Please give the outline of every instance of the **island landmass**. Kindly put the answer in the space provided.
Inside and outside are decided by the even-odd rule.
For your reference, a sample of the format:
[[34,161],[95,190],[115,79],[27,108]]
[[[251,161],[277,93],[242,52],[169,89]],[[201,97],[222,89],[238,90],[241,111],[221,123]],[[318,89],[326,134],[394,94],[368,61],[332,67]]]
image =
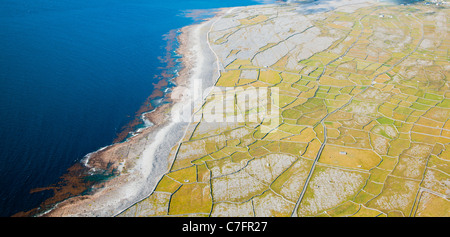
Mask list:
[[220,9],[216,16],[201,23],[183,28],[178,40],[183,68],[174,81],[176,86],[167,97],[168,102],[143,115],[153,123],[122,142],[111,145],[88,155],[84,161],[86,167],[115,175],[111,178],[93,186],[90,192],[63,200],[37,216],[334,216],[450,216],[450,92],[448,79],[450,75],[448,21],[449,8],[445,2],[406,4],[360,0],[320,1],[307,4],[287,3]]

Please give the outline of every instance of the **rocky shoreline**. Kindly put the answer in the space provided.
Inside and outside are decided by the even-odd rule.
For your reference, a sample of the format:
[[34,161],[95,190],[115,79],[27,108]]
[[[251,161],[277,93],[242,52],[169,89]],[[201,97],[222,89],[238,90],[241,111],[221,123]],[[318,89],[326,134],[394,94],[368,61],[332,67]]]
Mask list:
[[[211,69],[210,65],[214,64],[216,59],[212,52],[204,52],[210,50],[206,41],[209,28],[215,18],[220,17],[220,12],[214,17],[199,24],[187,26],[181,29],[181,33],[178,37],[179,46],[177,53],[182,56],[181,61],[183,66],[178,75],[174,80],[176,87],[166,96],[165,101],[169,102],[162,105],[150,112],[142,114],[142,118],[149,121],[154,125],[139,130],[131,137],[120,143],[116,143],[89,154],[85,158],[74,176],[82,176],[87,170],[90,175],[100,172],[104,174],[113,174],[113,177],[95,184],[89,188],[90,192],[77,195],[68,198],[64,195],[58,198],[53,198],[53,205],[47,200],[45,207],[51,209],[39,208],[19,215],[52,217],[69,216],[115,216],[133,204],[149,195],[165,172],[169,169],[171,162],[171,150],[180,142],[190,122],[174,118],[193,112],[187,110],[193,102],[191,96],[192,76],[201,79],[203,84],[209,85],[218,78],[217,71]],[[59,188],[52,187],[57,197]],[[72,178],[68,178],[66,184],[68,187]]]

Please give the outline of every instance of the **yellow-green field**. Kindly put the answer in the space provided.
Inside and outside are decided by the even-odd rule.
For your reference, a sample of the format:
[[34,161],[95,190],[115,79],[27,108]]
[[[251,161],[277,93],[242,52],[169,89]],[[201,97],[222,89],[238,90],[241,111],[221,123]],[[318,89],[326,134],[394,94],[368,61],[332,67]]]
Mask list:
[[[321,32],[314,37],[334,36],[327,48],[295,62],[292,49],[269,67],[259,67],[253,57],[236,59],[225,65],[216,84],[218,88],[277,88],[279,96],[275,104],[280,112],[270,122],[277,121],[274,127],[267,121],[243,121],[218,125],[204,121],[199,121],[174,150],[172,164],[151,195],[123,212],[122,216],[378,216],[450,216],[450,86],[447,79],[450,75],[449,51],[450,47],[448,7],[416,5],[403,6],[374,5],[347,12],[338,10],[322,13],[321,17],[310,18],[311,27]],[[229,41],[236,32],[246,32],[249,39],[263,33],[253,29],[269,24],[278,16],[262,6],[250,12],[234,12],[225,18],[244,16],[233,29],[215,33],[212,27],[210,43],[213,49],[226,48],[228,57],[239,54],[241,48],[233,48]],[[225,108],[238,110],[246,117],[263,108],[244,108],[235,101]],[[279,42],[268,41],[254,51],[260,54],[277,46]],[[280,12],[290,12],[294,6],[273,7]],[[209,96],[204,106],[224,98]],[[245,75],[257,75],[253,79]]]

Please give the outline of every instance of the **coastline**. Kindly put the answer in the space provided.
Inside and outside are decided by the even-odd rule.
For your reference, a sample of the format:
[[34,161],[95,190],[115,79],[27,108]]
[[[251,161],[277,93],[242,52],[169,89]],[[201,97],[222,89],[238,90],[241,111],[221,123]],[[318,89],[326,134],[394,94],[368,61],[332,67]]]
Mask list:
[[[392,143],[371,143],[372,135],[365,132],[367,126],[376,136],[381,134],[372,126],[393,126],[391,122],[384,122],[379,118],[397,120],[396,116],[386,116],[381,111],[373,112],[367,105],[389,103],[393,94],[401,95],[396,102],[408,101],[410,95],[416,96],[417,91],[403,93],[399,80],[379,79],[380,75],[391,72],[397,65],[407,69],[414,61],[406,61],[422,47],[436,49],[441,47],[421,44],[427,39],[431,42],[443,32],[425,34],[423,26],[428,21],[445,26],[440,13],[430,17],[431,8],[411,16],[400,7],[381,7],[374,4],[357,11],[359,5],[344,5],[341,12],[307,17],[294,15],[292,8],[268,10],[263,22],[248,30],[248,34],[233,33],[229,44],[209,44],[223,37],[223,28],[230,25],[219,21],[229,19],[220,15],[201,23],[182,28],[179,51],[182,56],[183,69],[174,80],[176,87],[164,98],[168,101],[150,112],[142,114],[142,120],[153,126],[137,130],[123,143],[110,145],[87,155],[84,164],[96,174],[106,170],[117,175],[97,185],[87,194],[67,199],[39,216],[253,216],[342,216],[343,211],[351,211],[345,216],[388,216],[399,211],[401,216],[436,213],[441,215],[446,213],[426,210],[429,199],[422,199],[422,195],[432,194],[444,199],[434,203],[442,205],[446,198],[440,189],[433,191],[440,179],[428,176],[423,190],[420,182],[416,189],[392,189],[411,176],[400,177],[393,183],[388,179],[371,179],[377,175],[371,171],[381,168],[385,174],[404,174],[396,166],[382,165],[377,158],[384,159]],[[212,101],[209,88],[226,86],[221,65],[233,60],[228,52],[258,49],[269,41],[239,43],[239,39],[254,39],[260,36],[260,28],[275,14],[273,28],[265,28],[283,41],[294,40],[292,47],[299,47],[297,51],[289,50],[289,56],[296,60],[307,59],[319,61],[328,60],[321,73],[312,74],[310,68],[292,73],[300,78],[290,78],[288,69],[301,63],[285,64],[281,67],[270,67],[271,63],[263,60],[258,56],[275,57],[274,47],[253,53],[259,71],[281,71],[279,80],[272,87],[285,83],[292,88],[305,89],[296,96],[301,106],[294,108],[309,113],[304,118],[302,114],[285,116],[292,126],[310,127],[311,135],[291,127],[273,136],[260,133],[262,125],[251,127],[246,123],[244,130],[220,131],[220,140],[209,133],[218,127],[202,127],[207,121],[205,113],[200,121],[193,121],[193,114],[199,106],[206,108]],[[424,142],[410,137],[403,142],[407,145],[391,157],[402,159],[402,154],[410,154],[421,160],[432,154],[439,158],[447,147],[435,145],[446,142],[445,137]],[[408,48],[412,51],[386,68],[368,66],[392,61],[377,50],[389,32],[398,37],[394,41],[400,44],[396,49]],[[367,199],[359,196],[369,182],[376,182],[385,187],[374,200],[379,201],[376,206],[368,205]],[[371,31],[372,26],[384,25],[395,14],[402,16],[394,21],[401,24],[400,20],[413,18],[423,27],[413,24],[404,28],[394,24]],[[359,84],[348,78],[337,77],[339,69],[350,69],[355,74],[373,75],[371,80],[361,80]],[[348,161],[330,160],[336,154],[354,158],[354,149],[364,149],[368,159]],[[441,104],[430,105],[432,111],[445,102],[445,87],[436,88],[424,87],[424,93],[444,92],[432,98]],[[251,9],[230,15],[239,19],[257,19]],[[335,94],[346,96],[339,105],[325,103]],[[355,129],[355,141],[341,143],[349,129]],[[392,206],[389,200],[399,195],[407,194],[400,206]],[[413,43],[403,44],[402,38],[418,31],[422,33],[413,37]],[[336,129],[345,135],[327,137],[327,129]],[[240,77],[234,76],[236,89],[246,67],[239,65]],[[445,57],[438,57],[431,65],[446,65]],[[239,165],[239,157],[234,155],[241,151],[247,155]],[[377,51],[376,61],[367,53],[371,50]],[[406,119],[396,126],[400,128],[412,122]],[[414,132],[412,126],[400,131],[407,133]],[[427,169],[427,164],[421,162],[416,168]],[[341,28],[347,26],[345,30],[331,32],[330,28]],[[412,103],[408,106],[415,112],[419,110]],[[340,84],[346,79],[356,85]],[[343,14],[348,14],[347,21],[340,21]],[[435,119],[447,119],[443,112]],[[358,63],[368,63],[365,67],[358,69]],[[282,105],[277,94],[275,106]],[[304,48],[308,48],[313,57],[304,53]],[[330,116],[344,111],[345,116]],[[263,152],[259,153],[254,144],[259,145]],[[291,22],[301,22],[296,29]],[[226,147],[221,155],[213,154]],[[349,68],[348,61],[357,62]],[[377,89],[384,95],[375,96]],[[428,111],[417,117],[427,117]],[[339,150],[329,151],[334,147],[339,145]],[[345,202],[354,206],[349,210]],[[320,111],[309,111],[318,106]],[[237,8],[228,8],[227,14]],[[299,96],[304,91],[313,92]],[[247,133],[252,139],[244,139]],[[203,152],[194,152],[205,147]],[[324,8],[316,7],[320,13]],[[312,33],[309,28],[319,30]],[[301,136],[304,140],[293,140]],[[421,58],[425,53],[416,54]],[[234,167],[227,166],[232,162]],[[287,89],[284,94],[289,96]]]
[[[181,133],[191,129],[188,123],[174,125],[172,120],[174,116],[171,111],[178,111],[178,116],[187,114],[180,111],[187,100],[192,99],[185,91],[195,92],[190,96],[196,96],[198,91],[189,90],[193,78],[198,77],[202,79],[201,83],[207,87],[213,87],[219,76],[218,72],[220,68],[217,57],[208,44],[199,44],[201,32],[194,32],[200,28],[206,30],[210,26],[228,10],[236,9],[241,7],[234,7],[230,8],[220,8],[215,12],[215,16],[201,23],[183,27],[177,38],[180,45],[177,51],[181,58],[183,66],[177,77],[173,79],[176,85],[166,98],[172,103],[160,105],[150,112],[143,113],[141,119],[152,126],[134,131],[133,135],[123,142],[109,145],[87,155],[78,166],[85,166],[80,168],[94,175],[98,169],[101,177],[105,173],[107,180],[93,185],[83,184],[88,187],[88,194],[84,191],[68,197],[64,195],[61,200],[57,200],[52,208],[43,213],[38,213],[37,216],[69,216],[73,215],[86,216],[92,215],[99,216],[113,216],[119,214],[111,210],[117,203],[107,204],[113,200],[120,200],[120,209],[124,210],[134,203],[151,194],[163,174],[169,170],[175,154],[171,153],[176,145],[185,136]],[[76,182],[82,181],[84,177],[69,177],[66,182],[69,186]],[[126,193],[127,197],[122,197],[119,189],[123,189],[122,193]],[[56,190],[60,187],[50,187],[41,190],[49,189]],[[206,53],[210,53],[207,59],[203,60]],[[160,141],[166,139],[171,132],[173,133],[168,140]],[[109,174],[117,175],[109,179]],[[92,208],[94,202],[106,204],[97,204]],[[197,46],[201,52],[194,50]],[[197,42],[192,42],[197,38]]]
[[69,198],[55,204],[53,208],[37,215],[42,216],[115,216],[133,204],[146,197],[152,192],[164,173],[168,171],[173,158],[172,148],[177,146],[188,128],[189,123],[179,118],[187,113],[191,114],[189,103],[194,103],[194,98],[188,93],[193,91],[193,81],[200,79],[203,85],[213,85],[219,76],[215,66],[211,68],[210,64],[217,64],[217,59],[208,44],[207,39],[210,27],[222,14],[228,8],[223,8],[218,11],[215,16],[198,24],[186,26],[181,29],[181,33],[178,37],[179,47],[177,51],[181,56],[182,69],[174,80],[176,85],[166,98],[170,103],[164,104],[147,113],[142,114],[142,119],[150,121],[153,125],[139,130],[134,135],[123,142],[110,145],[87,155],[83,161],[85,166],[93,170],[100,170],[117,174],[114,178],[100,183],[93,186],[91,193]]

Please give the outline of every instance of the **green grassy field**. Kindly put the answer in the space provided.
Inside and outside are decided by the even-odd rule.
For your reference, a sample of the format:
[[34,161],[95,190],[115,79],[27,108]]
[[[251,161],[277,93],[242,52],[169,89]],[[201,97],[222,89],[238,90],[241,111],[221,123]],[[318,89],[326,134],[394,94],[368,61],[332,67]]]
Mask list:
[[[347,13],[338,10],[322,13],[322,17],[312,18],[312,26],[321,32],[316,37],[335,37],[328,48],[296,62],[290,50],[270,67],[259,67],[253,64],[252,58],[238,59],[226,65],[215,86],[222,88],[277,88],[280,97],[270,105],[277,107],[280,112],[273,118],[267,118],[262,121],[242,121],[219,126],[202,121],[184,138],[169,170],[149,197],[131,207],[120,215],[143,216],[382,216],[450,216],[450,92],[448,79],[450,75],[449,52],[450,46],[448,8],[418,5],[400,6],[375,5]],[[246,30],[248,38],[257,37],[262,32],[250,30],[269,23],[278,16],[256,10],[240,20],[234,31],[215,32],[212,47],[225,44],[235,32]],[[259,107],[242,108],[242,104],[234,102],[229,107],[246,117],[265,108]],[[274,47],[281,42],[266,42],[255,52],[262,53]],[[255,70],[256,79],[241,78],[242,70]],[[229,47],[230,55],[239,55],[240,48]],[[224,99],[210,97],[205,106]],[[294,6],[282,6],[279,11],[290,12]]]

